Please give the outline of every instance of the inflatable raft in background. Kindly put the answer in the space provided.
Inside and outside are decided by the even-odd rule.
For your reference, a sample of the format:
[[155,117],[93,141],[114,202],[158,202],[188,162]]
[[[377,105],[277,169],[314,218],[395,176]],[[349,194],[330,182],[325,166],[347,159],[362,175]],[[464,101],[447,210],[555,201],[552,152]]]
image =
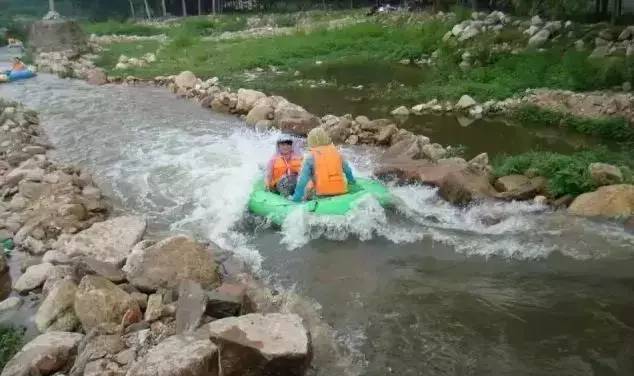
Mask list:
[[331,216],[344,215],[357,206],[358,202],[369,195],[373,196],[381,205],[385,207],[391,205],[392,201],[392,197],[387,187],[378,181],[367,179],[356,179],[357,183],[351,186],[349,192],[342,195],[330,197],[324,197],[299,203],[294,202],[277,194],[266,190],[263,180],[258,181],[255,185],[249,200],[249,210],[256,215],[268,218],[274,223],[281,226],[288,214],[292,211],[299,207],[303,207],[305,211],[318,215],[324,215]]
[[0,82],[9,82],[26,79],[31,78],[37,76],[35,75],[37,74],[30,70],[22,70],[24,71],[10,72],[0,75],[7,78],[5,79],[0,78]]

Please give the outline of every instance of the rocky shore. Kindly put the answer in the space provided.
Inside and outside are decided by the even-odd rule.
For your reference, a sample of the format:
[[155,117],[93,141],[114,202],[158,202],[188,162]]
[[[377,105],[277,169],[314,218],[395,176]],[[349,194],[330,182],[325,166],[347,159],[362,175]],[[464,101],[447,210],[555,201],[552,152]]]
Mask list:
[[16,245],[10,256],[0,255],[0,268],[5,276],[10,268],[21,268],[23,273],[2,293],[0,307],[2,315],[17,310],[25,300],[35,301],[37,309],[33,319],[40,335],[31,340],[6,364],[1,376],[32,374],[55,375],[303,375],[309,367],[312,356],[312,339],[305,320],[282,307],[281,297],[263,287],[241,266],[226,252],[183,235],[177,235],[162,239],[147,239],[145,218],[135,215],[110,216],[111,211],[89,174],[75,167],[59,165],[47,157],[49,146],[40,128],[37,114],[15,102],[0,100],[0,194],[0,237],[6,250]]

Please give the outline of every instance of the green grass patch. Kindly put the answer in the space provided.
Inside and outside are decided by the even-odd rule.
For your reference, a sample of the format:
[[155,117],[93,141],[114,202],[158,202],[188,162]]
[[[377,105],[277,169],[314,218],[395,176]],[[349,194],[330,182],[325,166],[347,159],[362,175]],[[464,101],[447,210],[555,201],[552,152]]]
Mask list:
[[132,22],[122,22],[110,20],[111,21],[99,22],[86,22],[82,24],[83,29],[89,34],[104,35],[131,35],[144,36],[159,35],[165,33],[164,29],[148,25],[145,25]]
[[0,369],[4,368],[7,362],[19,351],[23,344],[23,330],[11,327],[5,326],[0,326]]
[[109,45],[104,48],[104,50],[95,61],[96,65],[102,67],[112,73],[120,73],[120,71],[114,71],[114,68],[118,62],[118,60],[121,55],[125,55],[129,57],[136,57],[138,58],[149,52],[155,53],[159,46],[159,42],[155,41],[144,41],[142,42],[118,43]]
[[564,126],[583,134],[600,137],[607,140],[624,141],[634,141],[634,128],[630,126],[626,119],[617,117],[615,118],[590,118],[580,117],[551,110],[542,108],[534,105],[526,105],[515,110],[512,115],[515,120],[528,125],[534,124]]
[[494,173],[497,177],[514,174],[523,174],[530,169],[545,177],[549,180],[549,190],[553,196],[558,197],[569,194],[576,195],[597,189],[589,174],[588,168],[591,163],[601,162],[619,166],[624,173],[626,182],[633,182],[631,172],[634,165],[631,152],[618,152],[610,151],[604,148],[598,148],[594,150],[583,151],[567,155],[549,152],[530,152],[518,155],[501,157],[493,159]]

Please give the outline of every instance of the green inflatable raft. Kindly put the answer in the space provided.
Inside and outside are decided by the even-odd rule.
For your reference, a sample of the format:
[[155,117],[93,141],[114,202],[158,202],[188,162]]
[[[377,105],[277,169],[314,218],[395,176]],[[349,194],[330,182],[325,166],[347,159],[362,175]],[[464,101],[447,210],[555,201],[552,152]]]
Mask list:
[[295,209],[299,207],[304,207],[305,211],[320,215],[345,215],[358,204],[359,200],[369,195],[374,196],[382,206],[389,206],[392,200],[389,191],[386,186],[377,181],[366,179],[357,179],[357,183],[351,186],[350,190],[347,194],[330,197],[324,197],[299,203],[294,202],[278,194],[267,191],[263,180],[258,181],[255,185],[249,201],[249,210],[253,213],[259,216],[267,217],[274,223],[281,226],[288,214]]

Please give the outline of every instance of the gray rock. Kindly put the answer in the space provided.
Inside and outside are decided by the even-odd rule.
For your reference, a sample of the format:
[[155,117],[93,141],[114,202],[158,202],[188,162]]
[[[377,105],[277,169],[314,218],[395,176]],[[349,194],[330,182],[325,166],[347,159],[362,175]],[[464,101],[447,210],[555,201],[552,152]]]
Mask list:
[[310,337],[299,316],[290,314],[274,314],[265,315],[259,314],[251,314],[238,317],[226,318],[212,322],[205,327],[214,342],[218,343],[220,350],[220,366],[224,376],[253,375],[303,375],[307,368],[310,360]]
[[148,297],[147,305],[145,313],[144,320],[148,322],[152,322],[158,320],[161,316],[163,312],[163,298],[162,294],[156,293]]
[[215,290],[207,293],[207,303],[205,313],[214,318],[222,318],[234,316],[238,316],[243,311],[243,307],[246,297],[246,288],[242,285],[228,283],[224,283]]
[[7,364],[2,372],[1,376],[47,375],[53,374],[55,372],[64,368],[77,352],[77,348],[84,335],[78,333],[60,332],[48,332],[37,337],[25,345]]
[[173,236],[145,249],[136,249],[130,256],[124,268],[129,282],[136,287],[143,291],[154,291],[159,288],[175,288],[181,280],[190,280],[198,282],[206,289],[211,288],[219,282],[219,276],[217,270],[217,265],[211,252],[195,241],[185,236]]
[[[78,321],[76,317],[73,323],[72,318],[64,317],[70,314],[74,316],[73,306],[77,287],[74,282],[66,280],[61,280],[55,285],[39,307],[35,317],[35,322],[37,327],[40,332],[47,332],[51,326],[58,327],[63,325],[56,325],[57,320],[66,324],[73,324]],[[73,327],[65,328],[61,331],[71,331],[75,328]]]
[[532,47],[538,47],[542,46],[545,42],[547,42],[551,35],[551,31],[547,29],[542,29],[530,38],[528,42],[528,45]]
[[610,49],[608,45],[603,45],[601,46],[597,46],[593,51],[589,57],[590,58],[605,58],[609,53]]
[[71,51],[71,55],[75,55],[88,50],[87,37],[78,22],[71,20],[57,19],[51,20],[42,20],[34,22],[30,27],[29,32],[29,47],[35,52]]
[[463,95],[460,99],[456,105],[456,109],[461,110],[465,110],[470,108],[476,105],[477,103],[473,98],[468,95]]
[[70,257],[59,251],[54,250],[50,250],[45,253],[42,259],[42,262],[46,263],[50,263],[55,265],[62,264],[68,264],[72,263],[72,261]]
[[427,144],[422,147],[422,151],[425,156],[430,159],[434,161],[436,161],[445,157],[447,153],[447,152],[441,145],[437,144]]
[[409,116],[410,112],[408,108],[405,106],[400,106],[392,111],[391,114],[395,116]]
[[263,93],[255,90],[245,89],[238,89],[237,98],[237,104],[236,109],[238,113],[242,113],[246,114],[250,112],[258,101],[259,100],[267,96]]
[[77,273],[80,278],[86,275],[91,275],[93,274],[102,276],[115,283],[123,283],[126,279],[125,273],[119,268],[111,263],[99,261],[91,257],[84,257],[79,260],[77,267],[78,269]]
[[177,304],[176,319],[176,332],[179,334],[193,332],[200,325],[202,317],[205,312],[207,304],[207,297],[200,284],[193,281],[186,280],[181,282],[179,289],[179,296]]
[[137,313],[140,320],[140,309],[137,302],[128,294],[110,281],[103,277],[90,275],[84,277],[81,281],[75,297],[74,306],[75,311],[81,322],[84,330],[89,330],[103,323],[121,324],[124,320],[124,316],[130,311]]
[[284,132],[302,136],[306,136],[309,132],[311,130],[319,126],[320,124],[319,118],[311,114],[301,107],[288,102],[280,104],[275,110],[274,115],[274,123],[277,128]]
[[192,337],[188,337],[177,335],[168,338],[154,347],[150,349],[146,355],[132,366],[126,376],[215,376],[219,375],[218,364],[218,349],[212,342],[207,339],[199,339]]
[[0,313],[17,310],[20,306],[22,302],[21,298],[17,297],[10,297],[0,302]]
[[145,232],[146,227],[146,223],[144,219],[140,217],[130,216],[123,216],[94,224],[90,228],[70,237],[60,237],[55,248],[62,251],[67,255],[71,257],[84,256],[90,256],[99,261],[110,263],[116,265],[121,265],[129,255],[133,246],[140,241]]
[[42,286],[54,269],[53,265],[49,263],[44,263],[42,264],[34,265],[27,268],[24,274],[20,276],[13,286],[14,290],[20,293],[25,293],[32,290],[36,289]]

